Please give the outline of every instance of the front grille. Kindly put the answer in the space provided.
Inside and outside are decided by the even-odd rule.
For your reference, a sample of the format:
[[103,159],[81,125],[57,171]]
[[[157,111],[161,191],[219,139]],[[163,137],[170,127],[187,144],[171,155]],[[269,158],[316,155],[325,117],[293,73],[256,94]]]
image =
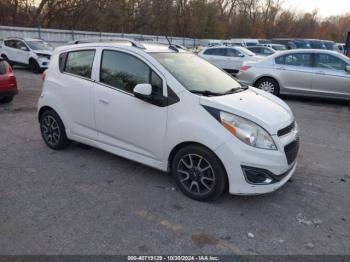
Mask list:
[[291,132],[295,127],[295,122],[293,122],[293,123],[286,127],[278,131],[277,134],[279,137],[283,136]]
[[289,144],[285,146],[284,150],[286,155],[287,161],[289,165],[293,163],[295,161],[298,154],[300,145],[300,140],[298,136],[296,139],[296,140]]

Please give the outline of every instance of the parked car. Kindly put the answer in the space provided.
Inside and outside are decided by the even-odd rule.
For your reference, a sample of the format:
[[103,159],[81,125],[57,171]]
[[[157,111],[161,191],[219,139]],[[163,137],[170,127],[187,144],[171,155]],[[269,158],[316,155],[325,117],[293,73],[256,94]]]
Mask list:
[[[309,43],[311,48],[314,49],[327,49],[326,46],[323,41],[316,39],[305,39],[303,40]],[[333,50],[332,48],[331,50]]]
[[257,55],[264,56],[269,56],[277,52],[273,49],[269,47],[261,46],[254,46],[252,47],[251,47],[246,48]]
[[345,43],[337,43],[335,44],[336,48],[336,52],[337,51],[342,54],[344,54],[345,47]]
[[311,49],[311,46],[309,42],[301,39],[290,39],[284,38],[286,39],[272,39],[272,43],[275,44],[280,44],[286,46],[288,50],[293,49]]
[[267,39],[258,39],[259,44],[262,45],[267,45],[271,44],[271,40]]
[[235,39],[230,39],[230,40],[226,42],[226,44],[231,45],[239,45],[243,47],[255,46],[259,45],[259,40],[255,39],[251,39],[247,38],[246,39],[234,38]]
[[283,51],[287,50],[287,47],[285,45],[279,44],[265,44],[262,46],[265,46],[271,48],[276,51]]
[[248,85],[252,85],[275,95],[286,94],[319,97],[325,97],[350,100],[350,60],[345,56],[334,51],[322,50],[305,50],[295,50],[287,51],[273,55],[263,61],[255,63],[244,63],[237,77],[241,83]]
[[16,78],[10,65],[2,58],[0,58],[0,103],[10,103],[18,92],[17,87],[17,83]]
[[204,48],[198,55],[203,58],[222,69],[230,73],[234,74],[238,72],[241,65],[244,61],[258,61],[264,58],[256,55],[254,53],[243,47],[239,46],[222,46],[218,47]]
[[322,40],[323,45],[324,43],[325,49],[335,51],[339,51],[337,47],[335,42],[334,41],[326,40]]
[[270,192],[279,188],[289,180],[295,171],[299,144],[297,124],[289,107],[280,99],[258,89],[242,87],[239,83],[226,73],[194,54],[174,46],[150,44],[141,44],[130,40],[118,43],[95,43],[61,47],[54,52],[50,66],[47,72],[42,93],[38,105],[38,118],[43,139],[50,148],[58,150],[68,147],[70,139],[86,144],[164,171],[171,171],[179,188],[188,196],[197,200],[216,199],[227,187],[231,194],[260,194]]
[[8,61],[12,65],[21,65],[28,66],[32,72],[38,73],[44,69],[48,67],[52,53],[53,49],[50,45],[42,40],[38,39],[24,38],[6,38],[3,42],[0,47],[0,51],[1,57]]

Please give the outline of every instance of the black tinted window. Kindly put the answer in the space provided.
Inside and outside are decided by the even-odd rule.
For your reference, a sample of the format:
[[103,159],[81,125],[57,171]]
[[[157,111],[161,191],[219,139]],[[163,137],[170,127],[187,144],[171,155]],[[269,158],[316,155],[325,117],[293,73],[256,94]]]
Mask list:
[[6,72],[6,62],[2,61],[0,61],[0,75],[4,75]]
[[241,53],[235,49],[231,48],[226,49],[227,51],[227,56],[232,57],[239,57],[239,56]]
[[226,49],[224,48],[212,48],[214,49],[209,49],[204,52],[204,54],[209,55],[222,56],[226,56]]
[[296,53],[298,54],[291,54],[279,57],[275,59],[277,65],[278,64],[282,64],[292,66],[298,66],[307,67],[311,67],[311,54],[302,54]]
[[9,47],[14,47],[14,41],[12,40],[7,40],[3,42],[5,43],[4,44]]
[[137,84],[145,83],[149,83],[152,85],[154,94],[162,94],[163,91],[162,86],[162,79],[156,74],[143,62],[139,59],[134,56],[128,54],[115,51],[103,51],[101,66],[100,78],[100,82],[104,83],[122,90],[127,92],[132,93],[134,88]]
[[93,50],[85,50],[81,51],[77,51],[69,52],[67,58],[64,71],[72,74],[88,78],[91,78],[92,68],[94,59],[95,51]]
[[323,68],[333,70],[345,71],[347,65],[345,62],[338,58],[334,56],[326,54],[318,54],[316,55],[315,66],[319,68]]

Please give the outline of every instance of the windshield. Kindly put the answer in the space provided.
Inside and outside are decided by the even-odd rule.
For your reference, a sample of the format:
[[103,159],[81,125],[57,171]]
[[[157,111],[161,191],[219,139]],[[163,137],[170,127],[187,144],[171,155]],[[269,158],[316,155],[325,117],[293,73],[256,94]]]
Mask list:
[[26,41],[27,45],[33,50],[43,50],[52,51],[53,49],[53,47],[49,44],[43,41]]
[[254,56],[257,55],[246,48],[242,47],[237,47],[235,48],[244,54],[248,56]]
[[231,90],[241,88],[240,84],[227,74],[203,59],[194,54],[188,53],[152,53],[153,57],[159,61],[187,90],[197,92],[203,92],[207,91],[215,93],[225,94]]
[[276,45],[272,46],[273,49],[278,51],[282,51],[287,50],[286,46],[282,45]]

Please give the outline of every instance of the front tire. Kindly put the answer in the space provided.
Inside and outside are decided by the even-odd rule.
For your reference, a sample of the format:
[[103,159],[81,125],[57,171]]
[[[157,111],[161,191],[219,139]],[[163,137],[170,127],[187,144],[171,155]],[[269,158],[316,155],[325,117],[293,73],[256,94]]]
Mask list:
[[62,121],[56,112],[52,110],[46,110],[40,117],[40,126],[41,134],[47,146],[55,150],[60,150],[66,148],[70,143],[70,142],[66,135],[65,127]]
[[260,89],[275,95],[278,96],[279,94],[279,85],[277,81],[275,79],[266,77],[267,78],[263,78],[257,81],[254,86]]
[[216,155],[206,148],[198,145],[190,145],[178,151],[173,160],[171,169],[177,185],[182,192],[189,197],[195,200],[202,201],[208,201],[217,199],[222,195],[227,185],[227,174],[221,162]]
[[13,96],[8,96],[0,98],[0,103],[2,104],[6,104],[12,102],[13,98]]
[[34,73],[40,73],[41,69],[39,65],[36,60],[32,59],[29,62],[29,67],[30,71],[32,71]]

